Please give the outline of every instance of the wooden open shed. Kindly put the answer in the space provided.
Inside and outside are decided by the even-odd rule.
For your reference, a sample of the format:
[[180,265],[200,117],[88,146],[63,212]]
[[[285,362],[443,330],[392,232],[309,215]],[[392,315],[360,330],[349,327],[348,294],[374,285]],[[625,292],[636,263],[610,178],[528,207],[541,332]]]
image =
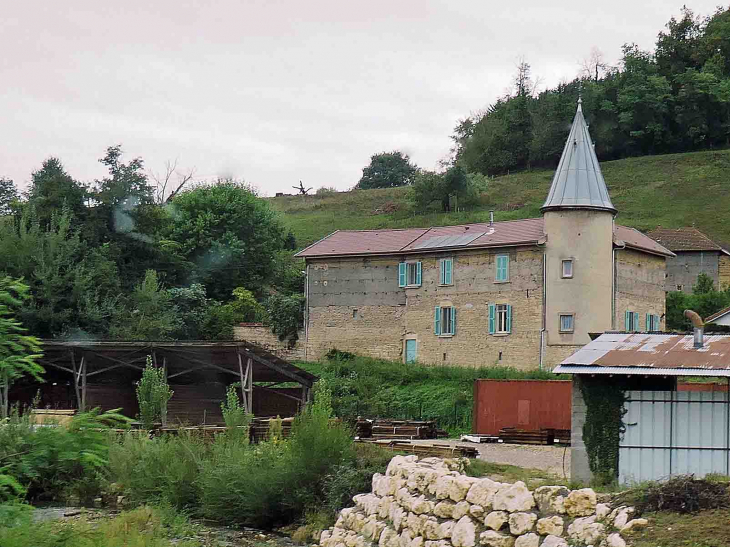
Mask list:
[[222,422],[220,405],[230,384],[240,382],[242,402],[248,411],[258,416],[292,416],[310,399],[310,391],[317,377],[261,348],[243,341],[217,342],[195,341],[173,342],[124,341],[118,342],[92,341],[65,341],[43,340],[42,345],[44,356],[39,362],[46,369],[45,382],[20,382],[11,389],[11,400],[27,403],[40,392],[40,407],[87,409],[97,407],[104,409],[122,408],[123,413],[132,417],[137,415],[136,385],[149,355],[155,366],[163,368],[174,395],[168,404],[168,424],[214,424]]

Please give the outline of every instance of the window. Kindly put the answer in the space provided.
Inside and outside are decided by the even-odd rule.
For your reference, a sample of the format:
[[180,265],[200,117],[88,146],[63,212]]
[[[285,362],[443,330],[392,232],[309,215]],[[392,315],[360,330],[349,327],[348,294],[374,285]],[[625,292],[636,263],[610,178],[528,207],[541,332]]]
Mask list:
[[574,314],[560,314],[559,317],[560,322],[560,326],[559,331],[562,332],[574,332]]
[[573,278],[573,259],[568,259],[566,260],[562,260],[562,278]]
[[453,259],[451,258],[440,259],[440,285],[453,285]]
[[434,333],[439,336],[451,336],[455,334],[456,328],[456,309],[452,306],[448,306],[441,307],[437,306],[435,309],[434,322]]
[[489,334],[507,334],[511,332],[512,312],[512,308],[510,305],[502,304],[489,304]]
[[646,321],[647,331],[654,332],[661,331],[660,316],[653,314],[646,314]]
[[625,330],[628,332],[635,332],[640,331],[639,316],[638,312],[625,311]]
[[399,265],[399,287],[412,287],[421,285],[422,271],[422,267],[421,262],[401,262]]
[[497,255],[496,260],[496,273],[495,282],[507,282],[509,279],[509,255]]
[[406,339],[405,342],[405,363],[415,363],[417,360],[417,341],[414,339]]
[[679,291],[683,291],[683,285],[679,284],[677,285],[676,286],[676,290]]

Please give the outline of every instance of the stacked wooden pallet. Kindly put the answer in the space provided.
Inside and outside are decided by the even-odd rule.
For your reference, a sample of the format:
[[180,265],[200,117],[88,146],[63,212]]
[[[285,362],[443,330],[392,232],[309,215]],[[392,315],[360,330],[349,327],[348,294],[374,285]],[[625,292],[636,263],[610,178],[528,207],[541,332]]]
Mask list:
[[415,443],[408,441],[390,440],[377,440],[369,442],[385,449],[396,452],[402,452],[406,454],[414,454],[423,457],[462,458],[475,458],[479,455],[476,448],[446,444],[432,443]]
[[554,441],[556,444],[567,445],[571,444],[571,429],[554,429]]
[[366,420],[358,420],[356,427],[356,435],[362,439],[391,440],[434,439],[439,435],[434,421],[395,420],[379,419],[374,421]]
[[553,429],[528,430],[524,430],[513,428],[501,428],[499,434],[500,441],[506,443],[523,444],[544,445],[553,444],[555,435]]

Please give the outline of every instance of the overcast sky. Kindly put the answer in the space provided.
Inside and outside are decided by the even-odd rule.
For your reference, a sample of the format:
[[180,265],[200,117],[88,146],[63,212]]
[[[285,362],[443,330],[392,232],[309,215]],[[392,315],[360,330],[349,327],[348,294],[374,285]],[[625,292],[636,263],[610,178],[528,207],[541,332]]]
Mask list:
[[[129,157],[142,156],[148,169],[162,172],[166,160],[177,160],[181,169],[195,168],[198,179],[232,176],[246,179],[268,196],[303,181],[307,187],[353,187],[373,152],[402,149],[421,167],[432,168],[449,152],[451,131],[458,119],[483,108],[508,90],[519,58],[524,57],[545,88],[575,77],[592,47],[598,47],[612,64],[618,60],[622,43],[635,42],[644,49],[653,49],[657,34],[673,14],[678,16],[684,0],[615,0],[608,2],[557,0],[482,1],[462,0],[372,0],[357,2],[338,0],[223,0],[211,1],[169,0],[110,2],[85,0],[3,2],[0,14],[0,172],[23,187],[45,158],[57,155],[75,178],[88,182],[105,174],[99,161],[106,147],[121,142]],[[688,0],[689,7],[703,15],[713,13],[718,0]]]

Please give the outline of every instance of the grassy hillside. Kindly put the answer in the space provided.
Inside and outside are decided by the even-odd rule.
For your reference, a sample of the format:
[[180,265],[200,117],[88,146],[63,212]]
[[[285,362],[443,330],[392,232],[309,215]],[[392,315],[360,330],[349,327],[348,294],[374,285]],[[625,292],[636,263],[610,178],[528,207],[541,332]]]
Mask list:
[[[601,164],[613,202],[619,212],[617,222],[646,231],[660,225],[667,227],[695,226],[719,242],[730,242],[730,150],[722,150],[624,159]],[[496,221],[536,217],[549,189],[553,170],[535,170],[494,178],[487,192],[481,195],[479,204],[463,212],[444,214],[433,213],[419,214],[409,206],[407,188],[350,191],[320,196],[294,196],[271,198],[270,202],[294,232],[301,247],[305,246],[338,229],[358,229],[424,227],[487,221],[490,209],[494,209]]]

